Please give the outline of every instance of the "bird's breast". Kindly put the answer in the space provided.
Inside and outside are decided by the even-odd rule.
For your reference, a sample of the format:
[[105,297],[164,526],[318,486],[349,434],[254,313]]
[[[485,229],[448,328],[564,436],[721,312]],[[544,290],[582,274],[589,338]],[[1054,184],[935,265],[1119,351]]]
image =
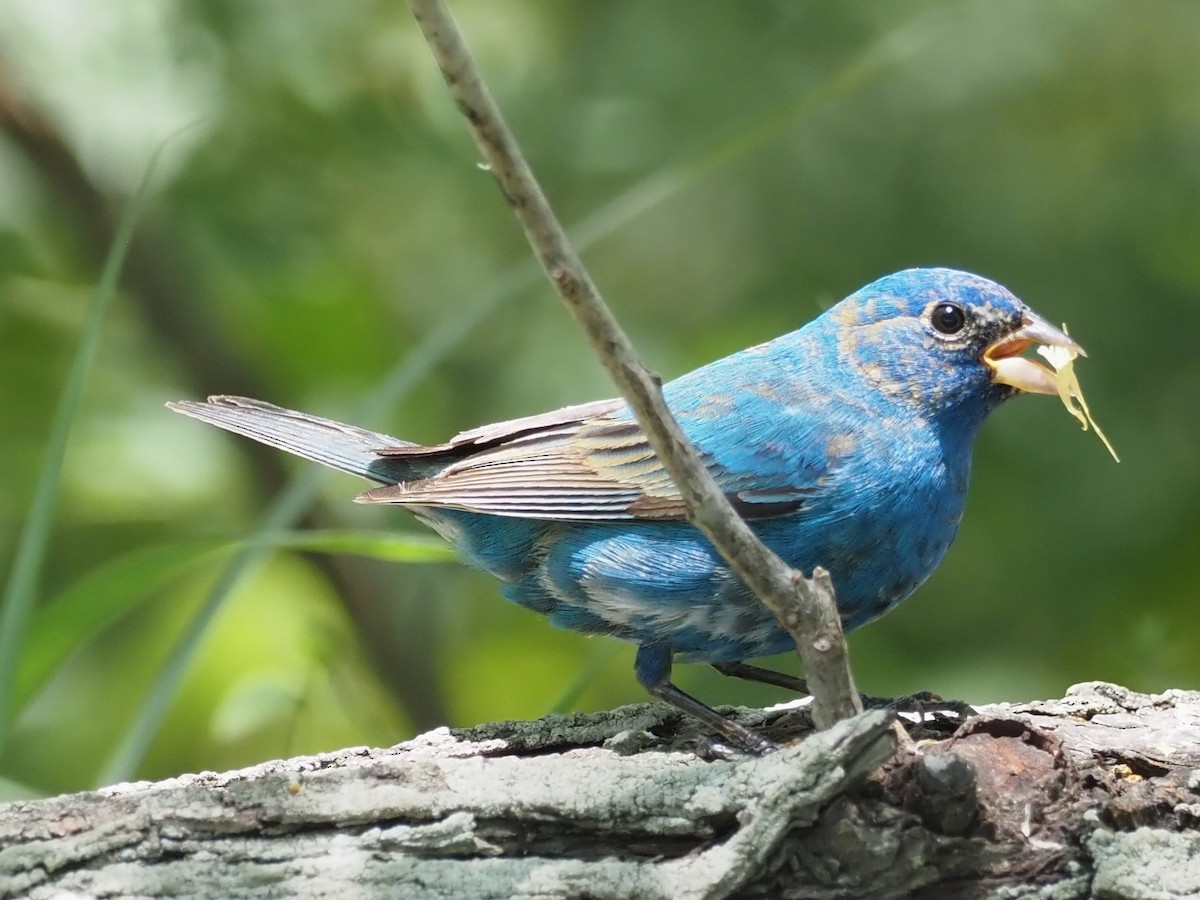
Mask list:
[[781,549],[785,559],[807,571],[819,564],[831,572],[845,623],[850,629],[878,617],[906,597],[931,574],[953,541],[963,514],[969,471],[969,455],[949,454],[933,432],[910,424],[890,427],[881,427],[857,436],[856,452],[839,466],[820,496],[790,530],[784,528],[775,539],[789,545]]

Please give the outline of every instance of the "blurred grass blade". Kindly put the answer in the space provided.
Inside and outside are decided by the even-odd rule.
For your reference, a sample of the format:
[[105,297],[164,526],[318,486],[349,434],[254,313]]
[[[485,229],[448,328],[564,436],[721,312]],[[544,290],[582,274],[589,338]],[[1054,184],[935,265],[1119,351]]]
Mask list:
[[567,687],[547,712],[554,713],[567,713],[574,709],[579,699],[587,688],[604,670],[621,649],[621,645],[614,641],[608,641],[597,648],[588,660],[580,669]]
[[180,639],[172,649],[136,718],[98,775],[97,784],[104,785],[130,780],[145,755],[182,682],[188,667],[209,627],[227,598],[260,559],[272,550],[281,547],[319,552],[347,552],[413,562],[442,561],[454,558],[449,550],[431,537],[428,541],[397,535],[382,536],[371,532],[318,532],[310,534],[299,534],[283,530],[299,518],[312,499],[324,471],[313,466],[293,480],[279,495],[256,531],[242,543],[234,558],[222,571]]
[[[75,650],[141,604],[183,570],[246,542],[215,538],[175,542],[140,548],[96,568],[44,604],[32,616],[16,680],[13,707],[18,714]],[[454,561],[455,555],[442,539],[432,535],[367,531],[338,530],[314,532],[279,532],[265,536],[260,545],[297,551],[356,555],[395,562],[413,563]]]
[[[188,667],[209,627],[227,598],[254,566],[283,539],[279,536],[297,522],[314,499],[321,480],[327,473],[316,465],[303,470],[280,492],[255,530],[245,541],[210,589],[196,614],[172,649],[131,726],[100,772],[96,784],[100,786],[129,780],[136,772],[184,679]],[[396,387],[409,386],[408,378],[394,378]],[[411,371],[401,363],[392,373]],[[372,542],[360,540],[356,545],[360,550]],[[371,401],[379,402],[378,391]]]
[[262,543],[275,548],[312,552],[361,556],[385,561],[409,563],[452,562],[457,559],[456,554],[443,539],[431,534],[338,529],[334,530],[305,532],[287,532],[264,536]]
[[[577,247],[581,252],[613,234],[639,216],[719,168],[745,156],[824,105],[858,90],[899,60],[914,53],[918,44],[906,29],[903,41],[890,37],[871,46],[836,75],[799,99],[785,104],[751,128],[740,131],[691,162],[647,177],[569,229]],[[243,549],[229,564],[169,656],[128,733],[100,773],[98,785],[127,780],[134,775],[184,678],[188,664],[225,598],[267,551],[271,532],[291,528],[312,501],[324,472],[311,466],[283,489]],[[533,257],[525,257],[492,282],[484,292],[465,305],[457,315],[447,317],[385,375],[378,386],[351,416],[353,421],[368,422],[379,417],[422,381],[438,362],[462,342],[500,306],[541,282],[543,275]],[[572,700],[569,691],[558,703]]]
[[0,611],[0,754],[3,750],[15,712],[13,704],[16,672],[22,654],[55,512],[61,471],[71,427],[79,407],[99,341],[102,325],[116,289],[137,222],[150,198],[152,177],[167,142],[163,141],[151,156],[138,188],[122,213],[98,283],[91,300],[85,325],[54,416],[46,449],[43,468],[36,484],[31,511],[21,532]]
[[235,542],[219,539],[176,542],[139,548],[92,570],[40,607],[33,615],[16,681],[14,709],[19,712],[74,651],[135,608],[187,566],[202,561],[216,552],[230,549]]

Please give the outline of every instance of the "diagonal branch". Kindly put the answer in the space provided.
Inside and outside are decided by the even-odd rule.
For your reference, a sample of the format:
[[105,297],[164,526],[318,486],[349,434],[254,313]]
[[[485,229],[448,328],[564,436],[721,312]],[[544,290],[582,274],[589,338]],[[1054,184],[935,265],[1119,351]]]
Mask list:
[[409,6],[484,157],[523,228],[535,255],[633,411],[654,450],[683,496],[691,523],[700,529],[795,639],[814,700],[813,718],[821,728],[861,711],[828,572],[818,567],[809,581],[762,544],[735,511],[698,459],[695,450],[670,413],[662,395],[661,379],[641,363],[631,343],[606,305],[564,232],[488,90],[448,10],[441,0],[409,0]]

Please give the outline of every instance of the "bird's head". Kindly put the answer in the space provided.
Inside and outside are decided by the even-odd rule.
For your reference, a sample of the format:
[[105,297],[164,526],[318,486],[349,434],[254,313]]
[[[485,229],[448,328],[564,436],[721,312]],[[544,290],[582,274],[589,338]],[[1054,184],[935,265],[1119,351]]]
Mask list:
[[1018,391],[1057,394],[1054,374],[1049,368],[1020,354],[1034,345],[1060,346],[1082,355],[1084,351],[1073,339],[1038,315],[1001,285],[973,274],[944,268],[910,269],[881,278],[850,296],[826,313],[834,324],[839,361],[856,369],[868,383],[896,401],[915,405],[928,415],[967,424],[981,422],[988,412]]

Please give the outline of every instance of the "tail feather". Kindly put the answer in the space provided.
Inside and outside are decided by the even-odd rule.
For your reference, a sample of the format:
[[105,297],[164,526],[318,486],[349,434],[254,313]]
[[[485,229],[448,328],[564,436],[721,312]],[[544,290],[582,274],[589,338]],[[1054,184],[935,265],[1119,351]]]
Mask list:
[[386,435],[248,398],[232,396],[213,396],[204,401],[178,401],[165,404],[172,410],[299,456],[380,484],[392,484],[420,476],[419,465],[411,461],[381,457],[378,450],[416,445]]

